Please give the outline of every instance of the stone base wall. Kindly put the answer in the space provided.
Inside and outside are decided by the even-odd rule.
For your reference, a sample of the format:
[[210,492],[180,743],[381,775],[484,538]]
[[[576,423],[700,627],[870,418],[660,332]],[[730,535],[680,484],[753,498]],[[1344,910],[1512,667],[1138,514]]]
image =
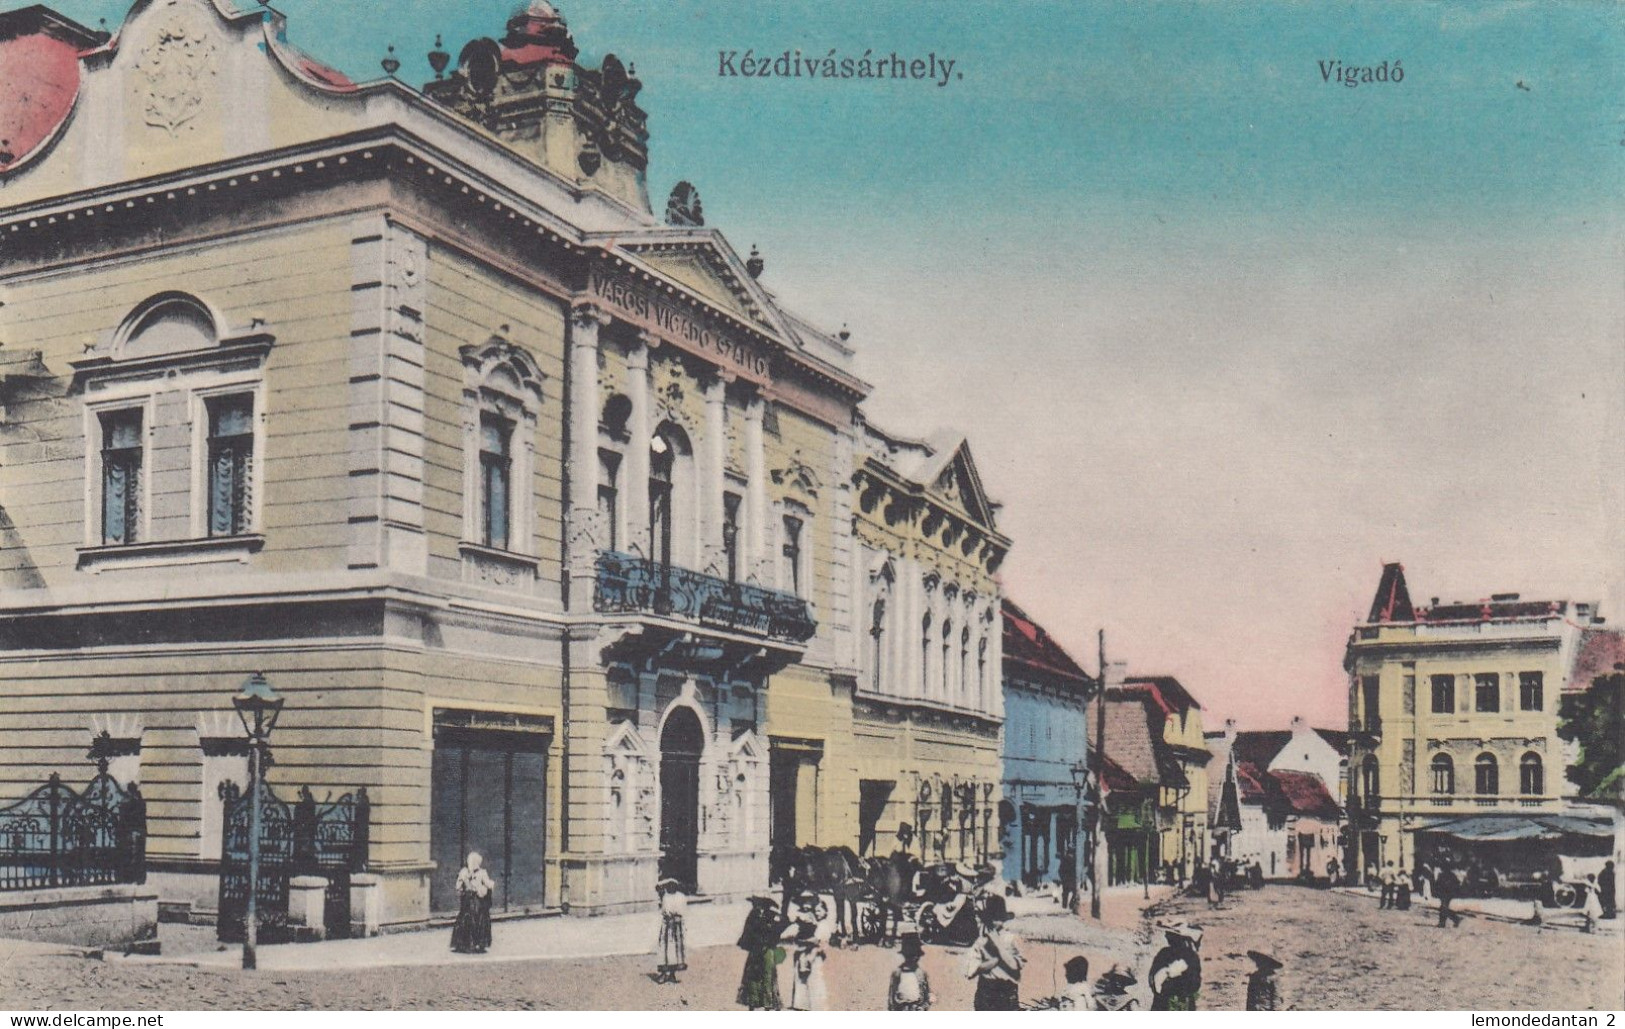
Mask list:
[[0,893],[0,937],[86,947],[123,948],[156,939],[158,923],[158,892],[145,884],[85,887],[69,887]]

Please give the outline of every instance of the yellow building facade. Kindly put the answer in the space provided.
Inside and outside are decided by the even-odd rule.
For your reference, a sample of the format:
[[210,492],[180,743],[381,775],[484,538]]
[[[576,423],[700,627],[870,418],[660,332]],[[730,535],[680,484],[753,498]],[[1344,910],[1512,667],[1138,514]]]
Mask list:
[[1566,758],[1556,731],[1559,698],[1567,688],[1584,637],[1602,626],[1595,603],[1527,600],[1505,593],[1480,601],[1413,605],[1401,565],[1386,565],[1369,616],[1350,635],[1344,664],[1349,676],[1350,754],[1347,791],[1350,826],[1346,867],[1361,870],[1395,864],[1416,867],[1419,835],[1469,814],[1512,823],[1527,816],[1554,815],[1564,810]]
[[775,848],[874,844],[912,820],[941,857],[986,854],[999,777],[998,565],[1006,550],[966,449],[888,438],[865,425],[847,341],[798,319],[760,286],[761,260],[741,257],[703,218],[692,187],[678,187],[660,219],[648,205],[640,86],[615,57],[585,68],[562,17],[535,2],[421,93],[393,79],[358,85],[287,46],[280,15],[198,0],[143,0],[111,37],[33,8],[5,16],[7,33],[71,49],[76,87],[53,130],[0,163],[0,499],[6,518],[0,565],[0,802],[21,796],[54,770],[72,782],[93,736],[106,734],[148,803],[150,875],[169,908],[208,916],[216,902],[225,783],[245,783],[247,756],[229,698],[257,671],[287,698],[268,779],[278,793],[369,791],[371,819],[366,871],[383,895],[383,923],[410,923],[450,909],[462,856],[480,849],[498,882],[497,910],[605,912],[650,904],[663,873],[719,898],[764,888]]

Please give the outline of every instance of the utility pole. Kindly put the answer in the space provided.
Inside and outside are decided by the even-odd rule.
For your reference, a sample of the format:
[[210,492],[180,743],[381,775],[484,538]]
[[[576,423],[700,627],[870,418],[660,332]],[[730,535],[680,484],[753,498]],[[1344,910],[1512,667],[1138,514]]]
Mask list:
[[1095,775],[1095,816],[1091,842],[1092,862],[1092,883],[1090,909],[1091,917],[1098,921],[1101,917],[1101,893],[1105,879],[1104,856],[1104,829],[1105,813],[1104,776],[1105,764],[1104,739],[1105,731],[1106,677],[1107,671],[1103,627],[1098,633],[1098,658],[1099,676],[1096,703],[1096,725],[1094,755]]

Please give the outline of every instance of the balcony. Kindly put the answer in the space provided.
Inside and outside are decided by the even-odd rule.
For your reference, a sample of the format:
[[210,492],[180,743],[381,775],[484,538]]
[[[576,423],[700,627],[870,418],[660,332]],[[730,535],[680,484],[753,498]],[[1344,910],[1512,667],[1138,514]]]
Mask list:
[[817,627],[806,601],[789,593],[740,583],[622,553],[605,551],[597,557],[594,608],[600,613],[647,614],[695,623],[701,627],[756,636],[794,644],[803,644],[813,636]]

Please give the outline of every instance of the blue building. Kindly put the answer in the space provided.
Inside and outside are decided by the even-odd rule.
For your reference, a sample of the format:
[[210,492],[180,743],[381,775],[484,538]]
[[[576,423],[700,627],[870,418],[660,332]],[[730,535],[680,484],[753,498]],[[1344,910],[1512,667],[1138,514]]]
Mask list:
[[1004,877],[1030,887],[1059,880],[1063,863],[1070,860],[1081,884],[1087,878],[1078,826],[1088,735],[1087,703],[1099,686],[1044,629],[1008,599],[1003,604],[1003,680],[1005,715],[1003,746],[1003,799],[1000,809]]

